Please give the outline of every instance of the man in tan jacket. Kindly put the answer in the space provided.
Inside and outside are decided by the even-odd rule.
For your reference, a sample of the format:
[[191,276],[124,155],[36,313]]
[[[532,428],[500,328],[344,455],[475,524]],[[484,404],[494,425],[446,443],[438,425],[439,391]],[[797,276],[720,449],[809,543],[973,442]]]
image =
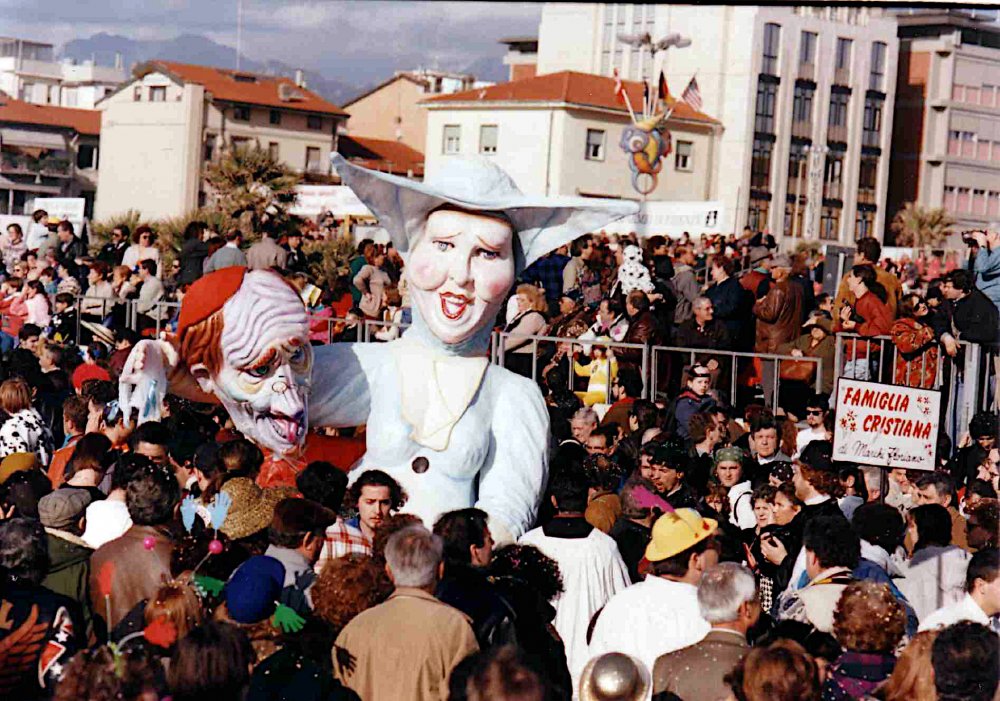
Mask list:
[[[398,699],[411,699],[415,701],[445,701],[449,695],[448,681],[453,668],[468,655],[479,650],[468,616],[438,600],[432,594],[443,571],[443,540],[417,524],[399,531],[390,538],[385,549],[386,569],[397,588],[387,601],[358,615],[340,632],[333,651],[334,671],[338,679],[366,701],[394,701]],[[338,664],[338,648],[353,657],[353,667]]]
[[701,615],[713,626],[704,639],[690,646],[660,656],[655,662],[653,674],[653,693],[670,692],[684,699],[717,699],[726,697],[730,690],[723,679],[750,650],[746,638],[747,630],[755,624],[761,612],[754,575],[744,566],[726,561],[704,572],[698,587],[697,597]]
[[[853,265],[867,265],[874,268],[876,275],[876,281],[884,287],[887,293],[886,303],[892,313],[894,319],[897,315],[897,309],[901,294],[900,280],[893,274],[882,268],[879,264],[881,253],[881,246],[878,240],[872,237],[866,237],[856,241],[856,252]],[[857,298],[848,286],[847,281],[849,268],[840,281],[835,299],[833,314],[833,319],[839,319],[841,308],[846,305],[853,306]]]

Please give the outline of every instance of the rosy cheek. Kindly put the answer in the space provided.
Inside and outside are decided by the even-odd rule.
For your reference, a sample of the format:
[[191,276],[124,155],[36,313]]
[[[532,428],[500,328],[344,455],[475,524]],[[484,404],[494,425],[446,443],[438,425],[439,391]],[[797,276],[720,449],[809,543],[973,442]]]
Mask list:
[[482,291],[479,296],[489,301],[495,301],[504,297],[510,289],[513,282],[514,276],[512,267],[508,266],[489,266],[489,269],[485,270],[477,282],[482,284]]
[[443,284],[447,276],[445,266],[436,264],[435,262],[424,257],[415,255],[410,261],[409,270],[409,278],[417,288],[427,290],[431,290],[435,289]]

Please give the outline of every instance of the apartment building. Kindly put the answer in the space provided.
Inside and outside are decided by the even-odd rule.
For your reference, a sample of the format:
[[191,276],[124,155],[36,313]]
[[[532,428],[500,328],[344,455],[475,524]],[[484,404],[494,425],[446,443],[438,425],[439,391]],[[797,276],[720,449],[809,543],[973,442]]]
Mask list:
[[119,54],[115,66],[97,66],[92,60],[78,63],[71,59],[56,60],[52,44],[0,36],[0,91],[29,103],[77,108],[92,109],[98,101],[115,90],[128,76]]
[[82,197],[85,201],[85,215],[91,217],[97,178],[100,114],[92,110],[73,109],[28,103],[0,93],[0,214],[24,215],[33,212],[35,197]]
[[269,149],[277,159],[305,175],[307,181],[325,182],[330,175],[329,154],[335,148],[337,131],[347,118],[347,113],[291,79],[164,61],[151,61],[137,67],[131,80],[97,105],[102,114],[101,142],[102,155],[96,211],[97,218],[105,218],[134,208],[149,218],[178,216],[206,203],[211,194],[203,180],[204,166],[232,147],[248,143]]
[[[566,4],[545,3],[540,24],[536,70],[538,75],[570,70],[610,76],[616,70],[627,79],[655,79],[662,70],[673,95],[680,95],[692,76],[696,76],[705,110],[723,125],[718,147],[717,198],[724,203],[728,230],[737,231],[746,225],[775,234],[789,247],[798,239],[851,242],[863,234],[881,237],[885,228],[885,207],[897,60],[896,21],[881,10],[856,7],[824,7]],[[674,31],[692,39],[689,47],[656,52],[646,46],[620,41],[619,36],[650,34],[654,41]]]
[[957,223],[953,244],[958,244],[960,230],[984,227],[1000,218],[1000,24],[969,10],[916,10],[899,14],[900,66],[897,81],[897,100],[892,147],[891,178],[888,207],[890,216],[910,201],[930,207],[945,207]]
[[460,92],[474,88],[488,86],[489,83],[477,82],[472,75],[425,69],[420,69],[413,71],[398,71],[395,75],[342,106],[351,115],[346,127],[346,133],[358,137],[388,141],[398,141],[420,152],[424,153],[427,124],[427,113],[420,103],[432,96]]
[[[427,110],[427,146],[425,168],[428,178],[449,159],[458,156],[480,155],[491,159],[509,173],[522,191],[528,194],[582,196],[637,199],[627,155],[619,146],[623,130],[632,123],[627,110],[615,95],[615,81],[610,77],[564,71],[433,98],[423,103]],[[719,133],[722,129],[717,120],[678,101],[666,127],[671,134],[673,151],[664,159],[658,187],[647,198],[651,200],[694,201],[715,199]],[[642,106],[643,85],[635,81],[623,82],[632,105]]]

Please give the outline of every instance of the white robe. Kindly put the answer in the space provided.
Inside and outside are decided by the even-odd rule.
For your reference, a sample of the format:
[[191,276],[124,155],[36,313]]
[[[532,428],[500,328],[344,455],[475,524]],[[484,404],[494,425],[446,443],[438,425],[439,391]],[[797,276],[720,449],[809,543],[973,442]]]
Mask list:
[[519,543],[536,546],[542,553],[557,561],[563,579],[564,591],[553,602],[556,612],[554,625],[564,643],[568,666],[573,681],[574,697],[578,694],[580,676],[589,659],[586,635],[592,616],[608,602],[614,594],[628,587],[630,582],[628,571],[612,538],[595,528],[586,538],[559,538],[547,536],[541,528],[535,528],[521,537]]
[[[309,426],[345,427],[366,424],[367,453],[349,475],[352,482],[364,469],[382,469],[402,484],[409,497],[403,511],[418,515],[430,529],[442,512],[474,506],[488,512],[496,540],[515,539],[533,525],[547,476],[548,413],[537,384],[497,366],[489,365],[471,402],[452,429],[447,449],[438,451],[419,444],[410,438],[413,427],[403,419],[401,405],[401,379],[393,348],[410,335],[409,329],[403,338],[386,344],[336,343],[315,348],[309,411]],[[419,474],[413,467],[418,457],[427,459],[427,470]]]

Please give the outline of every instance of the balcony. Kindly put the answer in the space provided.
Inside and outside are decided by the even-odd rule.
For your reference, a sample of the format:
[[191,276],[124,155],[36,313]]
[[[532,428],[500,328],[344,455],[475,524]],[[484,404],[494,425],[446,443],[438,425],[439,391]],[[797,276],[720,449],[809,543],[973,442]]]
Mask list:
[[27,155],[8,152],[3,152],[0,158],[0,172],[13,175],[29,175],[33,176],[40,175],[65,178],[72,177],[72,165],[68,157],[60,155],[44,155],[37,158],[33,158]]

